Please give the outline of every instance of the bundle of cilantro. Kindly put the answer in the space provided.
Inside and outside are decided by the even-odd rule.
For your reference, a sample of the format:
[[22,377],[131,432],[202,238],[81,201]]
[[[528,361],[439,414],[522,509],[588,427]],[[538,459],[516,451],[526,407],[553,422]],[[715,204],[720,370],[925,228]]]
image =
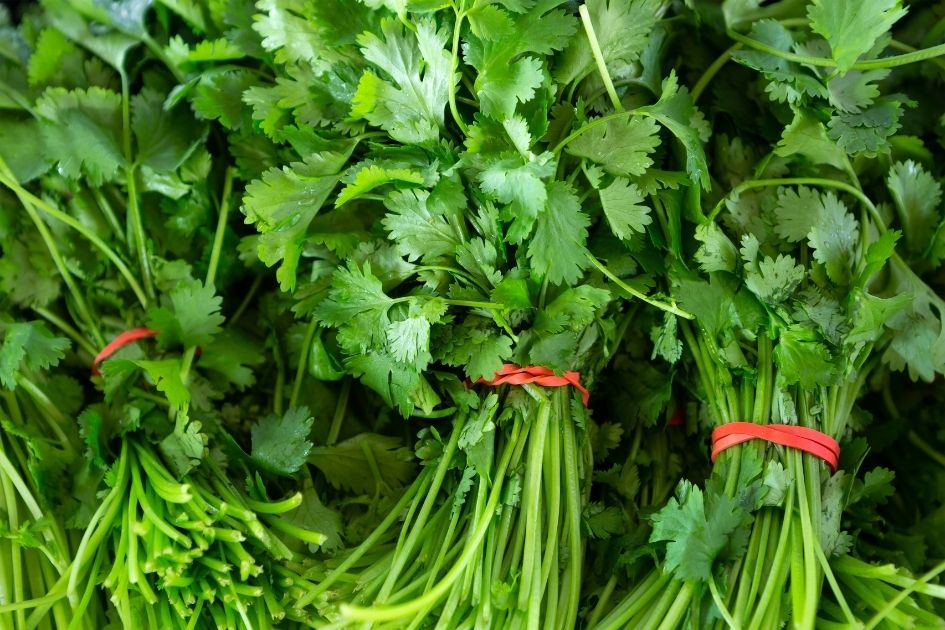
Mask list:
[[[260,234],[249,242],[296,301],[295,311],[323,329],[320,342],[335,362],[407,417],[431,419],[416,447],[425,467],[378,530],[327,566],[318,586],[297,604],[313,604],[329,619],[418,626],[433,617],[445,626],[573,627],[578,617],[585,541],[584,526],[592,463],[585,408],[573,388],[511,387],[492,392],[485,384],[506,364],[579,372],[583,385],[591,387],[635,315],[626,303],[639,300],[685,317],[673,304],[648,294],[648,273],[662,270],[643,234],[652,217],[643,196],[688,180],[708,181],[699,132],[688,126],[699,117],[674,77],[660,77],[662,30],[650,32],[666,7],[658,2],[636,1],[621,9],[600,1],[573,13],[562,0],[494,3],[462,0],[453,2],[313,2],[297,15],[278,2],[261,3],[253,26],[270,54],[274,82],[249,75],[201,84],[215,98],[238,86],[260,130],[288,156],[248,186],[242,211]],[[590,118],[600,107],[604,65],[621,78],[645,77],[652,94],[633,114]],[[680,137],[688,157],[685,172],[655,170],[660,135]]]
[[[857,479],[867,443],[850,439],[862,429],[856,405],[873,373],[905,369],[913,379],[929,380],[945,371],[945,302],[916,275],[936,261],[939,185],[917,163],[889,157],[922,153],[922,139],[895,135],[909,100],[901,94],[883,95],[877,82],[895,73],[894,68],[941,54],[942,47],[930,47],[898,56],[880,57],[891,41],[887,31],[906,12],[895,2],[853,6],[840,0],[817,0],[807,7],[786,1],[760,9],[726,1],[719,11],[700,7],[706,19],[724,18],[736,43],[708,66],[696,86],[697,95],[711,87],[720,100],[711,117],[720,158],[713,169],[716,181],[733,190],[718,198],[708,216],[703,215],[697,189],[689,194],[688,217],[695,228],[693,249],[666,248],[674,263],[669,274],[670,292],[696,320],[680,324],[693,375],[714,427],[740,421],[807,426],[844,443],[839,473],[812,455],[755,440],[721,452],[704,490],[685,480],[665,507],[653,516],[652,542],[665,551],[662,569],[639,584],[598,626],[606,629],[639,624],[763,628],[790,622],[795,626],[897,627],[941,623],[935,602],[945,591],[926,582],[945,569],[941,563],[919,579],[891,566],[876,567],[859,560],[852,534],[840,529],[845,517],[869,530],[869,514],[891,494],[892,472],[878,467]],[[731,139],[721,131],[731,129],[750,107],[758,120],[758,137]],[[752,76],[728,60],[761,72],[747,102],[722,104],[732,86],[751,85]],[[888,198],[895,216],[873,202]],[[938,72],[930,81],[942,89]]]
[[[328,424],[334,396],[323,387],[311,392],[321,407],[308,412],[309,396],[284,394],[286,364],[303,366],[297,329],[285,327],[281,308],[267,307],[263,277],[239,261],[231,211],[239,179],[229,152],[215,156],[220,131],[194,117],[176,86],[187,77],[183,62],[173,56],[174,34],[204,31],[201,14],[138,3],[49,2],[24,9],[14,22],[4,8],[0,16],[0,229],[2,299],[0,493],[5,520],[0,548],[0,626],[17,628],[188,627],[266,627],[283,618],[311,625],[311,614],[292,607],[310,586],[301,562],[312,547],[337,543],[337,515],[323,505],[304,474],[314,416]],[[145,323],[157,332],[156,340],[127,347],[101,365],[101,376],[90,379],[89,366],[108,338]],[[228,293],[226,317],[218,286]]]

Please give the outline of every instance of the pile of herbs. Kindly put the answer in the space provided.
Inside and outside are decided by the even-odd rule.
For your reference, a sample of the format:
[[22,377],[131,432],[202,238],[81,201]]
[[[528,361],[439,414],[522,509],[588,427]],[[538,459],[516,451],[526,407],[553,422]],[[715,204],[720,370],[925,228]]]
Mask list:
[[[931,3],[872,0],[676,2],[656,0],[47,0],[0,14],[0,485],[0,624],[4,627],[663,627],[929,627],[942,625],[942,384],[931,382],[945,371],[942,172],[945,11]],[[734,421],[810,426],[839,440],[844,452],[837,472],[810,455],[753,440],[708,461],[710,429]],[[577,373],[589,399],[576,387],[488,383],[508,365]],[[145,336],[99,362],[94,357],[117,335],[146,326]]]

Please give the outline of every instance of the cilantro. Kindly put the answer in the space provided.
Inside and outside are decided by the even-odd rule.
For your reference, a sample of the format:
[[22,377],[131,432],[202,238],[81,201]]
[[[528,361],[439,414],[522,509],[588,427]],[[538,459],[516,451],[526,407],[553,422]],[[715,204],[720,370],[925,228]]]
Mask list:
[[[344,487],[359,493],[374,493],[379,484],[392,488],[400,487],[409,480],[414,468],[410,452],[395,439],[377,434],[361,433],[357,436],[333,446],[314,446],[309,457],[309,462],[326,473],[326,477],[334,487]],[[381,478],[375,478],[372,474],[372,464],[379,471]]]
[[574,155],[587,158],[599,164],[609,173],[620,176],[643,175],[653,162],[650,156],[659,143],[658,126],[652,118],[631,118],[611,119],[600,124],[590,120],[587,131],[567,145],[567,151]]
[[650,538],[652,542],[667,541],[665,571],[672,571],[682,579],[709,580],[711,573],[712,562],[724,551],[729,550],[736,556],[743,550],[737,541],[743,536],[743,531],[751,522],[751,514],[727,496],[705,495],[701,489],[683,480],[676,490],[676,494],[660,511],[653,515],[653,530]]
[[148,325],[159,332],[158,340],[165,348],[175,343],[187,346],[207,345],[221,329],[224,319],[219,313],[222,301],[215,293],[214,286],[204,286],[201,282],[183,283],[169,293],[168,305],[152,309],[149,314]]
[[826,38],[830,46],[833,57],[842,73],[848,71],[859,57],[872,49],[877,39],[888,31],[894,23],[904,16],[906,12],[897,0],[871,0],[858,6],[842,0],[814,0],[808,10],[808,16],[813,30]]
[[43,118],[42,133],[46,159],[56,164],[61,175],[74,179],[85,176],[94,184],[99,185],[116,177],[125,160],[121,147],[121,98],[119,94],[102,88],[93,87],[86,90],[69,91],[62,88],[49,88],[36,103],[37,113]]
[[68,340],[53,336],[42,322],[8,324],[4,326],[3,342],[0,346],[0,383],[9,390],[16,387],[16,376],[23,370],[42,370],[57,365],[71,345]]
[[289,409],[283,416],[269,415],[259,421],[252,429],[252,460],[263,469],[280,475],[291,476],[303,467],[313,447],[312,442],[308,439],[313,420],[306,406]]
[[260,180],[248,185],[243,210],[248,222],[256,224],[261,233],[257,248],[261,261],[270,266],[282,261],[277,276],[283,288],[291,290],[295,285],[298,264],[309,225],[337,184],[337,161],[345,157],[330,153],[311,157],[308,162],[294,164],[283,169],[273,168],[266,172]]
[[548,207],[538,218],[534,236],[528,249],[528,256],[537,272],[554,284],[573,283],[578,279],[582,270],[587,267],[588,261],[584,254],[589,220],[581,210],[580,203],[573,191],[567,185],[556,182],[548,186]]
[[392,84],[368,69],[362,76],[353,103],[352,114],[388,131],[393,139],[406,143],[422,143],[436,140],[443,123],[443,113],[450,86],[454,79],[450,54],[446,51],[447,35],[430,21],[420,19],[413,33],[406,34],[401,24],[388,20],[382,24],[383,38],[367,31],[358,38],[364,58],[390,77]]

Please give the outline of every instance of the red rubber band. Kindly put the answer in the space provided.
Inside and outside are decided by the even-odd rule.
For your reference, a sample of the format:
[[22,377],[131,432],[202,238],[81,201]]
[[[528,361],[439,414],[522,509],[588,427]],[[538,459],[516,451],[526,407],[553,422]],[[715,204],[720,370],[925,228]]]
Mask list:
[[479,379],[476,383],[497,386],[502,384],[519,385],[533,383],[547,387],[553,387],[572,386],[581,392],[583,404],[586,408],[589,403],[589,391],[580,383],[580,373],[573,371],[566,372],[562,375],[557,375],[550,369],[539,366],[520,367],[513,364],[504,364],[492,380]]
[[158,331],[147,328],[135,328],[120,334],[102,349],[93,361],[91,369],[93,376],[100,376],[99,366],[102,362],[124,346],[142,339],[154,337],[158,335]]
[[773,424],[763,425],[746,422],[733,422],[715,428],[712,433],[712,449],[711,458],[713,462],[721,452],[735,445],[754,439],[759,439],[807,452],[825,461],[835,473],[839,464],[840,446],[833,438],[821,432],[809,428],[793,425]]

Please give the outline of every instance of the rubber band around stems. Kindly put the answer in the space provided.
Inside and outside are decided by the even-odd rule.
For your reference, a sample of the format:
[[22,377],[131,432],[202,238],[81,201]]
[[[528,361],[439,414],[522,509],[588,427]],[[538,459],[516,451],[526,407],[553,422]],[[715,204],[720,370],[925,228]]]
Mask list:
[[152,338],[158,335],[158,331],[151,329],[142,327],[131,329],[120,334],[104,347],[93,360],[91,368],[93,376],[100,376],[99,365],[113,354],[123,347],[142,339]]
[[839,462],[840,446],[833,438],[819,431],[810,428],[793,425],[774,424],[764,425],[747,422],[732,422],[715,428],[712,433],[712,445],[711,460],[714,462],[719,454],[730,447],[755,439],[759,439],[809,453],[823,460],[836,472]]
[[580,373],[575,371],[568,371],[559,376],[549,368],[538,366],[521,367],[513,364],[504,364],[501,369],[496,372],[494,378],[490,380],[480,379],[475,383],[493,386],[498,386],[503,384],[514,385],[523,385],[532,383],[547,387],[555,387],[572,386],[581,393],[583,403],[586,408],[589,403],[589,391],[580,383]]

